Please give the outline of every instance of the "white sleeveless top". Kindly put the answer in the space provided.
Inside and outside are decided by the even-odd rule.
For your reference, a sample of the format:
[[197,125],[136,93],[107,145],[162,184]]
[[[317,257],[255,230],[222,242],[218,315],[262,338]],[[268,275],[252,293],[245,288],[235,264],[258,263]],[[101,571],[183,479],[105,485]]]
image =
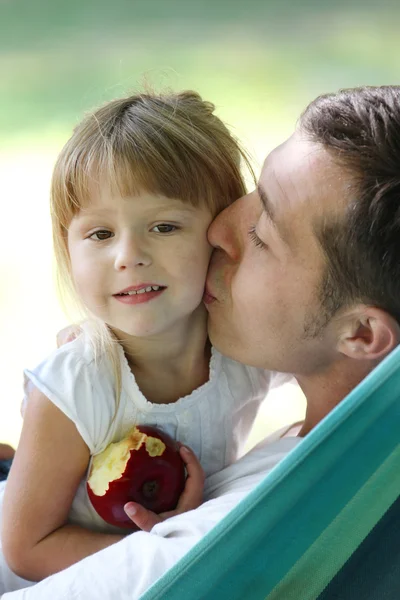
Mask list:
[[[121,390],[120,401],[117,408],[115,398],[115,380],[110,361],[105,355],[95,362],[92,348],[82,335],[74,341],[59,348],[33,370],[24,371],[29,386],[33,384],[57,406],[76,426],[92,455],[100,453],[111,443],[118,441],[125,437],[133,426],[143,424],[155,426],[167,432],[170,436],[191,447],[199,459],[207,476],[221,470],[232,463],[243,454],[245,444],[261,403],[270,387],[271,372],[246,366],[223,356],[212,348],[209,380],[190,394],[171,404],[157,404],[149,402],[141,392],[130,369],[123,350],[120,345],[121,377]],[[69,522],[99,531],[114,532],[119,530],[107,524],[99,517],[93,508],[86,492],[86,481],[82,480],[69,513]]]

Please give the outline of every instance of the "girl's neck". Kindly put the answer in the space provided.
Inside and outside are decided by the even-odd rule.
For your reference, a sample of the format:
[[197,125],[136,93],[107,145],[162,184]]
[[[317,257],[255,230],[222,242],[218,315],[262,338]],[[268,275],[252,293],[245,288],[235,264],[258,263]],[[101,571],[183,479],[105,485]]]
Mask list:
[[149,401],[156,403],[171,403],[188,394],[208,380],[209,374],[210,347],[207,335],[207,313],[201,304],[196,311],[169,330],[158,335],[147,338],[140,338],[126,335],[122,332],[114,331],[124,350],[129,365],[142,392]]

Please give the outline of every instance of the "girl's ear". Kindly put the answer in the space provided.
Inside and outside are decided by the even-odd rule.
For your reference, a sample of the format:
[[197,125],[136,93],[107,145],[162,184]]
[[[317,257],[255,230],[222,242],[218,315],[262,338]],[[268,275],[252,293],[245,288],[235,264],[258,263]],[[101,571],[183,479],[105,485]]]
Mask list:
[[400,343],[400,325],[390,314],[381,309],[364,305],[359,305],[351,309],[351,311],[341,319],[341,329],[338,344],[338,351],[351,358],[361,360],[381,360]]

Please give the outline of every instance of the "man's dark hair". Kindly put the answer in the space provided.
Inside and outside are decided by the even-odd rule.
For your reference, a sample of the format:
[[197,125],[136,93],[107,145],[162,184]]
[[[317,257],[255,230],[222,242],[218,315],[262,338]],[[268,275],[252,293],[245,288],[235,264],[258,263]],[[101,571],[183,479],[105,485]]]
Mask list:
[[344,167],[350,175],[349,199],[344,216],[316,227],[316,233],[326,257],[327,265],[321,286],[321,294],[324,325],[342,307],[360,302],[384,309],[400,323],[400,86],[381,86],[343,90],[338,93],[320,96],[307,107],[300,119],[300,129],[312,141],[322,145],[329,153],[336,163]]

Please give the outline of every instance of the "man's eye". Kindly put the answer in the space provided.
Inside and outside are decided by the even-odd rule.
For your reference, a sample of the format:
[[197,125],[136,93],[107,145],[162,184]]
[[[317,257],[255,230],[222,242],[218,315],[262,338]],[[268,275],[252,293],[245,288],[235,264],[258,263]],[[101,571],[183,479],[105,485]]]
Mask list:
[[267,249],[268,246],[259,238],[255,230],[255,226],[253,226],[249,228],[248,234],[251,240],[256,247],[263,249]]
[[98,230],[89,236],[89,239],[91,239],[95,241],[103,241],[113,237],[114,234],[111,231],[107,230]]
[[165,234],[170,233],[176,230],[177,228],[176,226],[162,223],[152,228],[152,231],[159,233]]

